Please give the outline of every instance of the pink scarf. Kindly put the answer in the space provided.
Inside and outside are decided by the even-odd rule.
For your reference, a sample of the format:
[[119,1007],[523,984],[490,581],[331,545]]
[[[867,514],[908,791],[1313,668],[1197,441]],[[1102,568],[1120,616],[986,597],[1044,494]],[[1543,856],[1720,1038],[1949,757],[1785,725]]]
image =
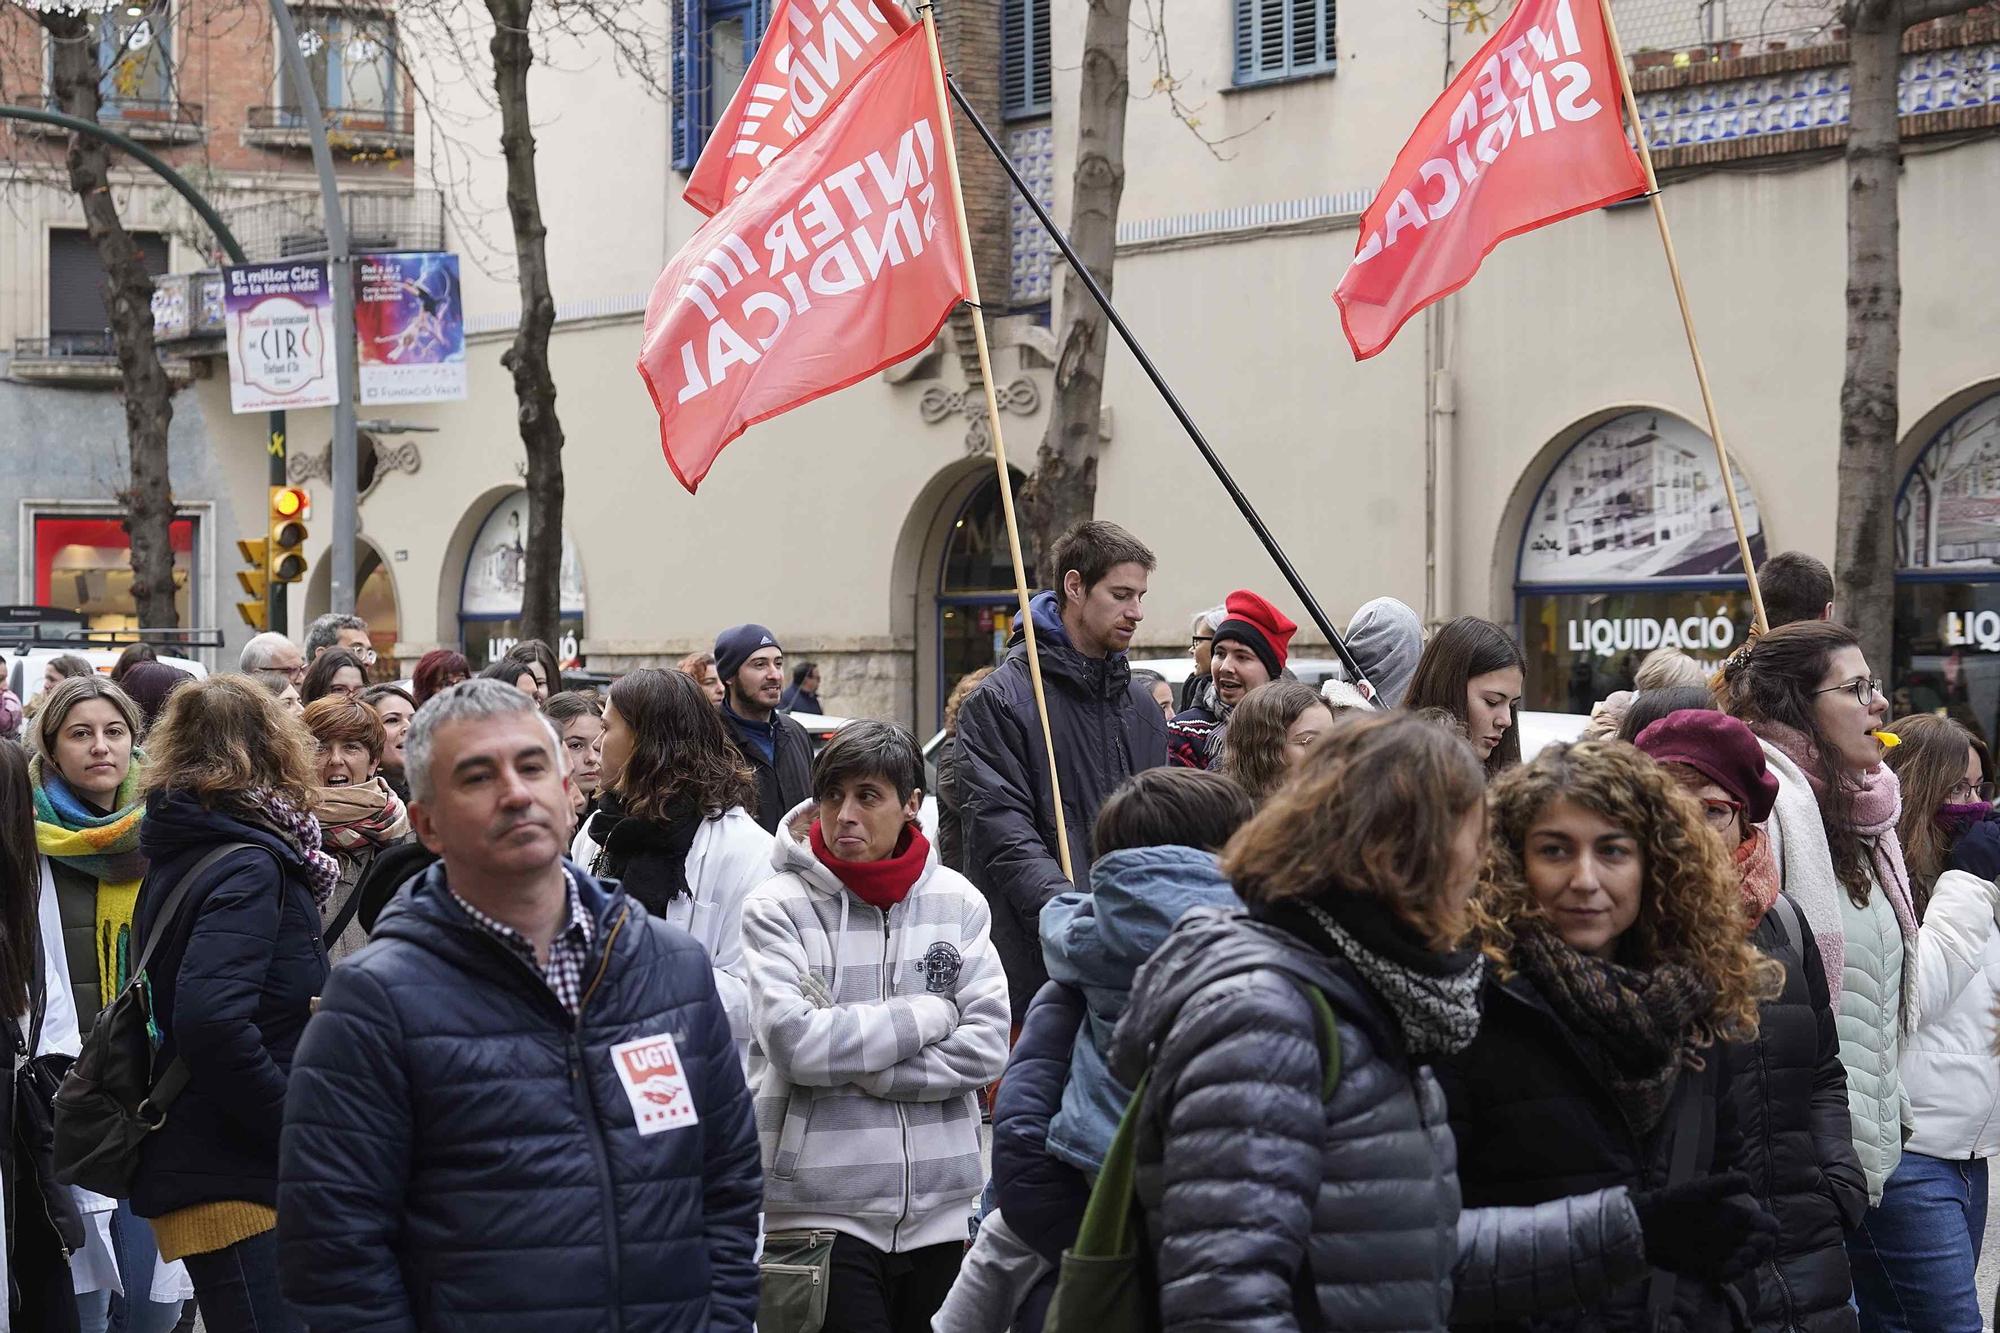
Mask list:
[[[1910,886],[1897,828],[1902,810],[1900,783],[1894,771],[1883,763],[1860,774],[1860,786],[1853,799],[1853,831],[1866,839],[1876,878],[1890,902],[1902,936],[1906,957],[1906,973],[1914,966],[1917,930]],[[1825,777],[1818,771],[1811,741],[1801,732],[1779,724],[1760,722],[1753,725],[1755,733],[1779,749],[1797,765],[1819,797],[1825,793]]]

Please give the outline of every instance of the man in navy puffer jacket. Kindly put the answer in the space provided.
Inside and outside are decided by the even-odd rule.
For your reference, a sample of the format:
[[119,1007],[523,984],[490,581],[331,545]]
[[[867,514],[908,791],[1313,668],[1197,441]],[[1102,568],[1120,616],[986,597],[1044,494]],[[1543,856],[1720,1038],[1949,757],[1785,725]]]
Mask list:
[[369,944],[336,969],[294,1061],[281,1154],[280,1247],[286,1295],[312,1329],[355,1333],[683,1333],[751,1329],[757,1306],[756,1229],[763,1191],[749,1097],[707,957],[692,937],[653,918],[613,884],[600,885],[559,856],[569,819],[558,745],[527,697],[497,682],[468,681],[419,711],[406,744],[416,830],[442,859],[385,907]]

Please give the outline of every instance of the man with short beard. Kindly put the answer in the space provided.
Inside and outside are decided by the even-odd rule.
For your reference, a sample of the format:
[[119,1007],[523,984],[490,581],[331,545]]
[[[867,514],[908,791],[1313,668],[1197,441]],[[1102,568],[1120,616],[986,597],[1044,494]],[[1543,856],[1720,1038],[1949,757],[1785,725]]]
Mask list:
[[1051,550],[1059,586],[1030,600],[1061,790],[1075,885],[1063,873],[1043,735],[1032,689],[1025,636],[1018,630],[1004,663],[964,701],[959,717],[958,760],[967,875],[992,905],[994,946],[1005,968],[1016,1023],[1046,978],[1038,922],[1042,906],[1059,893],[1088,884],[1090,832],[1101,804],[1129,775],[1167,762],[1164,718],[1146,685],[1133,680],[1126,653],[1144,616],[1143,601],[1156,559],[1148,548],[1116,524],[1089,520],[1061,536]]
[[721,711],[733,741],[756,776],[758,795],[755,817],[766,832],[774,833],[785,814],[811,795],[812,746],[804,727],[780,710],[786,682],[783,651],[767,627],[747,623],[724,631],[715,643],[716,668],[726,689]]

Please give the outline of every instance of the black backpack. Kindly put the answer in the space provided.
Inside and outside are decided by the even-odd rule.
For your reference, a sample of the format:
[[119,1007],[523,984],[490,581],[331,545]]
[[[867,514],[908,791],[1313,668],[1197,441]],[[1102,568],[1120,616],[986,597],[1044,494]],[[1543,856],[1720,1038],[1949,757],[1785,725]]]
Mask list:
[[57,1180],[115,1198],[128,1198],[144,1138],[165,1123],[168,1109],[188,1083],[190,1072],[184,1060],[176,1057],[156,1079],[153,1072],[157,1030],[146,963],[175,924],[189,894],[215,864],[235,851],[250,849],[276,856],[257,844],[237,841],[213,848],[184,874],[163,903],[134,965],[127,985],[101,1013],[54,1097],[54,1157]]

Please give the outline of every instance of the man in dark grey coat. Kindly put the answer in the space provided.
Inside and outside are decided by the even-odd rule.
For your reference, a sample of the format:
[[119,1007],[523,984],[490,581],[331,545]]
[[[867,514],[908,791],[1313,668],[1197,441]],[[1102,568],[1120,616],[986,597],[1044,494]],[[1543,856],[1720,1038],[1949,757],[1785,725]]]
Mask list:
[[723,631],[716,640],[714,654],[726,692],[721,711],[730,736],[756,777],[758,796],[755,818],[765,831],[774,833],[786,815],[811,794],[812,746],[805,729],[780,709],[784,685],[784,653],[769,629],[757,624],[743,624]]
[[[1087,884],[1091,830],[1101,804],[1128,776],[1166,763],[1166,723],[1145,686],[1133,681],[1125,654],[1144,615],[1143,602],[1155,558],[1148,548],[1115,524],[1091,520],[1062,535],[1052,552],[1059,577],[1057,591],[1038,593],[1031,602],[1073,870],[1078,884]],[[966,875],[986,895],[994,915],[993,940],[1006,972],[1017,1024],[1046,977],[1037,922],[1042,905],[1073,886],[1061,868],[1047,757],[1032,688],[1024,636],[1018,631],[1005,661],[961,706],[958,737],[958,782],[962,790]]]

